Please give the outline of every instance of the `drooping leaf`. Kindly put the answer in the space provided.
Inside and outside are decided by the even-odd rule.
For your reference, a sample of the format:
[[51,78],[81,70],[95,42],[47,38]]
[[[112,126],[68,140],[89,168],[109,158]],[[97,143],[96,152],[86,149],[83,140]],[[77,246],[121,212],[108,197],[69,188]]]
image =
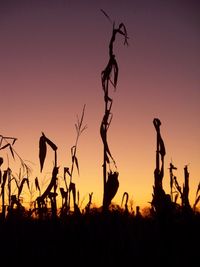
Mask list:
[[118,77],[118,65],[116,61],[116,60],[113,61],[114,73],[114,86],[116,89]]
[[60,187],[60,191],[62,199],[66,199],[67,197],[67,191],[64,190],[64,188]]
[[196,193],[196,198],[200,190],[200,184],[199,182]]
[[58,171],[59,167],[54,167],[52,173],[52,177],[50,182],[45,191],[42,195],[41,197],[40,195],[39,199],[42,201],[48,196],[50,192],[53,187],[54,186],[55,186],[57,178]]
[[46,138],[43,134],[40,138],[39,143],[39,152],[40,168],[41,173],[43,169],[43,168],[46,155],[47,150],[46,143]]
[[0,148],[0,150],[5,149],[7,147],[11,145],[8,143],[7,144]]
[[18,138],[14,138],[12,144],[13,145],[14,145],[17,139]]
[[194,206],[195,208],[200,200],[200,194],[195,201]]
[[40,188],[38,178],[37,176],[35,179],[35,183],[36,191],[37,189],[40,193]]
[[101,11],[110,22],[113,23],[112,21],[106,12],[102,9],[100,9]]
[[7,178],[8,174],[8,170],[5,170],[3,175],[3,179],[1,187],[3,188],[5,185]]
[[13,150],[11,145],[9,146],[13,159],[15,159]]
[[71,192],[72,191],[73,198],[74,202],[75,205],[76,201],[76,188],[75,183],[71,182],[70,184],[69,191]]
[[26,182],[29,189],[30,189],[29,186],[29,182],[28,178],[23,178],[20,184],[18,191],[18,199],[22,191],[23,187],[25,183]]
[[49,139],[43,134],[43,135],[45,138],[46,143],[55,151],[57,150],[57,146]]
[[79,175],[79,167],[78,160],[76,156],[73,156],[73,161],[75,161],[75,164],[77,168],[77,169]]
[[71,177],[71,175],[70,171],[68,167],[64,167],[64,177],[66,173]]
[[[110,162],[109,157],[110,157],[115,165],[116,165],[115,162],[114,158],[113,158],[109,148],[108,143],[106,137],[106,131],[107,131],[104,120],[103,119],[100,129],[100,133],[103,143],[106,154],[105,157],[106,155],[106,162],[108,163]],[[109,123],[108,126],[109,128]]]
[[110,171],[108,174],[108,179],[105,186],[105,190],[104,194],[105,192],[104,203],[104,207],[108,207],[111,203],[112,200],[116,194],[118,190],[119,186],[118,176],[119,174],[118,172],[114,172]]

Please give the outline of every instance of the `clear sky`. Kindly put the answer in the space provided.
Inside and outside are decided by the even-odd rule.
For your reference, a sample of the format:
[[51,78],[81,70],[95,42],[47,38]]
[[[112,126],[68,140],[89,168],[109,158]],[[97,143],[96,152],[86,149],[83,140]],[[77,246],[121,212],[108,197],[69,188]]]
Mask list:
[[[63,186],[62,175],[64,166],[71,166],[70,148],[74,145],[76,136],[75,126],[77,115],[80,116],[84,104],[86,104],[84,121],[88,128],[80,137],[77,154],[80,170],[80,177],[75,171],[73,179],[80,192],[80,200],[88,201],[88,194],[93,192],[93,203],[101,204],[103,191],[103,147],[99,131],[104,109],[103,91],[101,85],[101,73],[108,61],[108,46],[113,27],[100,10],[103,9],[117,25],[122,22],[126,25],[129,38],[129,46],[124,46],[122,37],[117,37],[114,50],[119,67],[119,78],[116,92],[110,89],[113,99],[113,119],[108,132],[108,140],[112,154],[118,166],[120,187],[113,201],[120,204],[123,194],[126,190],[135,205],[146,206],[152,199],[153,172],[155,167],[156,133],[152,122],[156,116],[162,121],[161,132],[166,147],[164,188],[169,194],[169,164],[171,160],[178,169],[176,175],[182,186],[184,175],[183,167],[188,164],[190,176],[190,200],[193,205],[195,191],[200,180],[200,81],[200,2],[196,0],[154,0],[66,1],[0,0],[0,109],[1,115],[0,134],[4,136],[12,136],[17,138],[14,148],[23,159],[28,161],[33,170],[30,180],[38,176],[43,192],[48,184],[53,164],[53,152],[48,150],[43,173],[39,173],[39,140],[42,131],[58,146],[59,186]],[[17,170],[18,160],[13,161],[9,151],[1,151],[1,155],[6,159],[1,169],[6,169],[8,165],[5,153],[9,154],[9,165]],[[24,193],[29,202],[30,194]]]

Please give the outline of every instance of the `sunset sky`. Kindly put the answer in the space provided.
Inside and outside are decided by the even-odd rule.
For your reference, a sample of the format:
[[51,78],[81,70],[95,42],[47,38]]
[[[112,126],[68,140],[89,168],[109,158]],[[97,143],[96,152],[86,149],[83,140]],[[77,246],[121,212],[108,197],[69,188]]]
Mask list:
[[[178,180],[182,186],[184,175],[184,166],[188,164],[190,176],[190,199],[192,205],[200,177],[200,31],[200,2],[196,0],[109,0],[94,1],[68,0],[25,0],[0,0],[0,111],[1,115],[0,134],[4,136],[12,136],[18,139],[13,147],[23,160],[27,161],[33,170],[30,179],[33,183],[37,175],[43,192],[48,184],[51,175],[54,157],[53,153],[49,148],[43,172],[39,172],[39,139],[42,132],[58,146],[59,185],[63,187],[63,166],[71,166],[70,151],[75,142],[76,137],[75,124],[82,111],[84,104],[86,105],[84,124],[87,124],[87,130],[81,135],[78,145],[77,155],[80,169],[80,177],[75,170],[73,179],[80,193],[80,201],[88,202],[88,194],[93,192],[93,202],[101,206],[103,190],[103,147],[99,130],[104,111],[104,101],[101,83],[101,71],[106,67],[108,60],[108,47],[112,32],[112,25],[99,9],[103,9],[117,25],[122,22],[126,25],[129,38],[129,46],[124,46],[122,36],[117,37],[114,50],[119,67],[119,78],[116,93],[110,86],[110,93],[113,99],[113,118],[108,133],[108,141],[119,172],[119,189],[113,201],[120,204],[124,191],[128,192],[134,205],[148,206],[152,198],[153,173],[155,168],[156,134],[152,121],[155,117],[162,121],[161,132],[166,148],[164,186],[165,191],[169,194],[169,164],[171,160],[178,169],[176,173]],[[7,153],[9,158],[9,166],[18,172],[19,160],[13,161],[10,152],[1,150],[0,155],[4,157],[3,171],[8,167]],[[24,193],[28,202],[31,194]]]

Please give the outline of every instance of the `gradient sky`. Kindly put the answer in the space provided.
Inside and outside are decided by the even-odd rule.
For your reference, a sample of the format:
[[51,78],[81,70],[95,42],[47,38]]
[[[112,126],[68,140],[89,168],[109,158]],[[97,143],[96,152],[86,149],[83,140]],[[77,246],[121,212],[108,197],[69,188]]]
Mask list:
[[[108,61],[108,46],[112,31],[112,26],[100,10],[105,10],[117,25],[122,22],[126,25],[129,38],[129,46],[124,46],[122,37],[117,37],[114,50],[119,67],[119,79],[116,92],[109,88],[113,99],[113,119],[108,132],[108,140],[112,154],[118,166],[120,187],[113,201],[120,204],[123,193],[127,191],[134,205],[149,206],[148,202],[152,200],[152,187],[154,180],[156,141],[156,133],[152,122],[156,116],[162,121],[161,132],[166,147],[164,188],[169,194],[169,164],[171,160],[178,169],[176,175],[182,186],[184,175],[183,167],[189,163],[188,169],[190,174],[190,200],[193,205],[195,191],[200,180],[200,74],[200,4],[198,0],[132,0],[88,1],[34,0],[19,1],[0,0],[0,90],[1,102],[0,106],[1,118],[0,135],[18,137],[14,148],[23,159],[29,161],[33,171],[31,177],[32,181],[38,175],[43,192],[48,184],[53,164],[53,152],[48,150],[43,174],[39,174],[39,139],[42,131],[58,146],[59,186],[63,184],[62,180],[63,166],[71,166],[70,149],[74,145],[76,136],[75,126],[77,115],[80,116],[84,104],[87,104],[84,120],[88,127],[79,140],[77,155],[80,167],[80,177],[75,171],[74,180],[80,192],[80,200],[88,201],[88,194],[93,192],[93,202],[98,205],[102,203],[103,183],[102,167],[103,159],[103,147],[99,131],[100,125],[104,111],[104,102],[101,84],[101,73]],[[0,151],[6,160],[1,169],[6,169],[8,165],[5,153],[9,154],[9,167],[17,168],[19,161],[14,162],[8,151]],[[24,193],[28,202],[31,194]]]

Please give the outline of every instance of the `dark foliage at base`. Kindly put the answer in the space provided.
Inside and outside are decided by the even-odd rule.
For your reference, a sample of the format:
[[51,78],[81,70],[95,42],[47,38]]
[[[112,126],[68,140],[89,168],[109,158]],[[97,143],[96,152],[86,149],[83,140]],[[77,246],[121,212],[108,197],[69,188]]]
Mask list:
[[18,266],[22,265],[37,264],[45,266],[54,263],[57,265],[68,266],[72,264],[79,264],[83,266],[114,266],[117,264],[123,266],[196,266],[194,263],[198,261],[198,245],[196,245],[200,237],[199,231],[200,223],[200,218],[199,214],[188,217],[177,216],[172,219],[168,220],[160,218],[127,216],[117,212],[111,212],[107,214],[100,213],[88,214],[78,216],[72,215],[62,219],[53,220],[21,219],[11,219],[1,222],[0,226],[1,250],[1,254],[8,265],[14,263]]

